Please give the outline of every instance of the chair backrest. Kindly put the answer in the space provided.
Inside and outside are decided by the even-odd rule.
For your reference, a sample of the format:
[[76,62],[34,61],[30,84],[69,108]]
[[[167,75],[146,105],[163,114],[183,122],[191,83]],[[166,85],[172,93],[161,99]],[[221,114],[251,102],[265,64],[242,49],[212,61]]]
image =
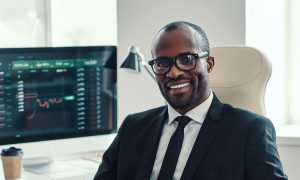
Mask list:
[[217,96],[223,103],[227,103],[232,105],[232,106],[252,111],[265,116],[265,108],[264,99],[266,87],[271,74],[272,68],[271,64],[265,56],[260,52],[258,50],[251,47],[239,46],[224,46],[222,47],[215,47],[211,49],[211,55],[215,57],[215,65],[213,71],[209,74],[210,84],[210,88],[214,91]]

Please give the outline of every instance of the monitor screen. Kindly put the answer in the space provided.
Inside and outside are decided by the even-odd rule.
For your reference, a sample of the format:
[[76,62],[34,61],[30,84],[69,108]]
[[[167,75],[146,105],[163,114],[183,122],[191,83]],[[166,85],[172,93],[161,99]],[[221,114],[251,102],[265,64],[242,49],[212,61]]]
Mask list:
[[59,139],[108,134],[115,132],[117,127],[117,99],[116,90],[117,74],[116,69],[117,59],[115,46],[91,46],[89,47],[58,47],[36,48],[8,48],[0,49],[0,144],[10,144]]

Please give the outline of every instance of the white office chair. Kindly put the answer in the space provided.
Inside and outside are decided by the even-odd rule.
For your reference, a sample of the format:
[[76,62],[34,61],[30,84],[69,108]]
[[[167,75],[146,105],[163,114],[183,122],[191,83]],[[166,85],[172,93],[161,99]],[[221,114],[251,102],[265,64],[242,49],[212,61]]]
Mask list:
[[221,47],[215,47],[211,49],[211,55],[215,57],[215,65],[213,71],[209,74],[210,84],[210,88],[214,91],[217,96],[223,103],[227,103],[232,105],[232,106],[252,111],[262,115],[266,114],[265,110],[264,97],[267,84],[271,74],[272,69],[271,64],[268,60],[262,53],[255,49],[250,47],[240,46],[225,46]]

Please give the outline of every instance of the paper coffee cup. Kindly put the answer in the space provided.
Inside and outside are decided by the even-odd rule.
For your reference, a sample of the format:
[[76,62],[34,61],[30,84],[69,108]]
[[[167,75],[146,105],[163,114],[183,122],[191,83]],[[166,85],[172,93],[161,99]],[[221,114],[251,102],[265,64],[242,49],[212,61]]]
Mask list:
[[10,147],[9,149],[3,149],[1,155],[4,173],[5,179],[8,180],[20,179],[21,178],[22,166],[22,160],[23,154],[22,150],[14,147]]

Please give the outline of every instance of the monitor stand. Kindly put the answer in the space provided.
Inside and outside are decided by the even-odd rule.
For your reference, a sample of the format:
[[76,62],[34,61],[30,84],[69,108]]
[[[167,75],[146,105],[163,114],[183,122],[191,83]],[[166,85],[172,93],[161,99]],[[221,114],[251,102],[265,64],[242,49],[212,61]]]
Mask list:
[[38,158],[34,158],[24,159],[23,162],[23,166],[25,170],[31,172],[35,174],[44,174],[60,172],[63,172],[75,170],[77,169],[66,162],[61,161],[57,162],[55,161],[50,157],[40,157]]

